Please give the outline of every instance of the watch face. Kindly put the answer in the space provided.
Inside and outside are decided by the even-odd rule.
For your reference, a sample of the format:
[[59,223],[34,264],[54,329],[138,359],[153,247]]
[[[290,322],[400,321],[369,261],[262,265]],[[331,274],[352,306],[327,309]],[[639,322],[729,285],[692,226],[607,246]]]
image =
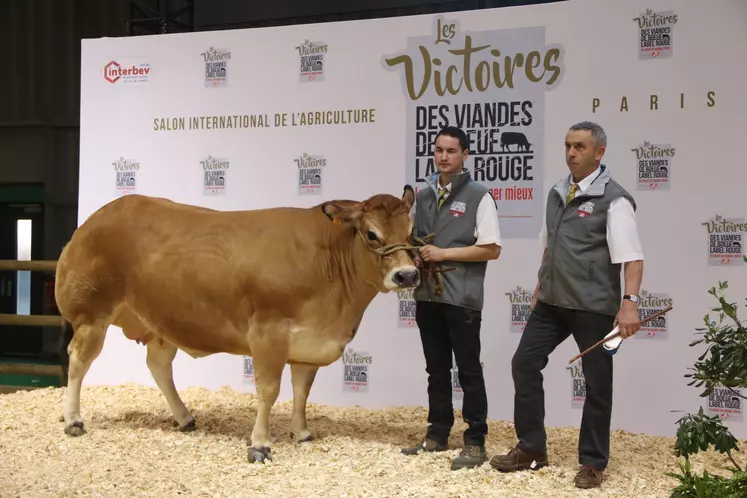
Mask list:
[[637,303],[639,299],[638,300],[638,296],[632,295],[627,297],[632,301],[632,302]]

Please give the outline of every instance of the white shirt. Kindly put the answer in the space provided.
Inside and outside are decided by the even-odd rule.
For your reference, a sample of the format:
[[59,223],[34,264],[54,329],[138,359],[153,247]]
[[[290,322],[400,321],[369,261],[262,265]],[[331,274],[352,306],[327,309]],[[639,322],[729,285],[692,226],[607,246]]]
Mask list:
[[[638,231],[636,215],[631,203],[624,196],[613,200],[608,209],[607,218],[607,240],[612,263],[617,264],[644,259]],[[598,167],[597,170],[579,182],[576,196],[586,191],[593,181],[601,171]],[[540,233],[540,238],[543,249],[547,247],[547,236],[546,221],[543,221],[542,229]],[[570,177],[570,183],[574,183],[571,175]]]
[[[498,213],[497,208],[491,195],[487,193],[480,202],[477,209],[476,218],[475,236],[477,239],[475,245],[485,245],[494,243],[499,246],[501,245],[501,239],[498,218]],[[416,202],[414,202],[410,212],[410,219],[415,223]],[[449,193],[451,190],[451,183],[446,188]],[[439,185],[439,193],[444,188]],[[450,194],[446,194],[447,201]]]

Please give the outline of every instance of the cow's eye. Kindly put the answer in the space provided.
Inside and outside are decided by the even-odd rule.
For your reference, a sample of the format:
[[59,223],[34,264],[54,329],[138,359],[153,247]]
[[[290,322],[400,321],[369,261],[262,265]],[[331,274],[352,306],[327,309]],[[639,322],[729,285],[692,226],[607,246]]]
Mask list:
[[370,241],[374,241],[378,240],[377,236],[375,232],[371,230],[369,230],[367,234],[367,236]]

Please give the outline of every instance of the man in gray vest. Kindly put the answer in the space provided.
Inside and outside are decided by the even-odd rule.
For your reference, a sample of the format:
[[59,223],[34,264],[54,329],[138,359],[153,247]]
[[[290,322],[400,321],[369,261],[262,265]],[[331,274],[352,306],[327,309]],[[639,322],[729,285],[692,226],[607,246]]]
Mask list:
[[463,391],[463,417],[468,426],[463,435],[464,449],[452,462],[451,469],[471,468],[486,463],[485,440],[487,432],[487,397],[480,358],[481,348],[480,333],[483,302],[483,285],[488,261],[498,259],[501,245],[496,204],[486,187],[472,180],[471,172],[463,165],[468,156],[468,138],[462,130],[454,127],[445,127],[437,135],[434,146],[434,161],[438,171],[426,178],[427,186],[418,192],[413,210],[414,235],[422,239],[433,232],[435,236],[430,244],[420,248],[416,264],[437,263],[454,270],[443,273],[444,283],[442,291],[433,288],[427,276],[413,294],[416,304],[416,321],[419,327],[428,376],[429,426],[425,439],[419,445],[401,450],[407,455],[448,449],[448,438],[454,422],[452,399],[452,352],[457,365],[459,382]]
[[[643,257],[635,215],[636,204],[631,195],[612,178],[609,168],[601,163],[606,147],[606,134],[596,123],[583,122],[571,127],[566,136],[566,161],[571,174],[550,189],[545,215],[546,221],[540,236],[545,249],[531,306],[532,310],[511,365],[515,389],[514,420],[519,443],[508,454],[494,456],[489,463],[500,471],[535,470],[547,465],[546,436],[544,425],[544,398],[542,370],[546,367],[550,353],[572,334],[580,350],[585,350],[606,336],[618,324],[623,338],[631,337],[640,327],[637,303],[643,268]],[[613,358],[600,346],[581,359],[586,390],[578,447],[580,468],[574,482],[578,488],[600,487],[609,457],[610,424],[613,396]],[[623,296],[620,274],[624,264],[625,279]]]

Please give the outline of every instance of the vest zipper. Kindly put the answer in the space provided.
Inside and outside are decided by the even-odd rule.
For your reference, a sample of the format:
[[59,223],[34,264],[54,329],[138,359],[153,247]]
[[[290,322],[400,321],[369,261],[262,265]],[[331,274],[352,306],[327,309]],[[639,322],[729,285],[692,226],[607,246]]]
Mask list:
[[[556,283],[555,271],[554,258],[554,254],[556,247],[556,242],[554,242],[553,247],[551,252],[550,263],[551,278],[552,283],[551,288],[551,298],[553,306],[557,306],[556,299],[555,283]],[[564,215],[570,204],[571,203],[567,203],[562,211],[561,216],[555,227],[556,231],[556,238],[557,236],[557,232],[562,221]],[[561,197],[560,202],[564,202]]]

